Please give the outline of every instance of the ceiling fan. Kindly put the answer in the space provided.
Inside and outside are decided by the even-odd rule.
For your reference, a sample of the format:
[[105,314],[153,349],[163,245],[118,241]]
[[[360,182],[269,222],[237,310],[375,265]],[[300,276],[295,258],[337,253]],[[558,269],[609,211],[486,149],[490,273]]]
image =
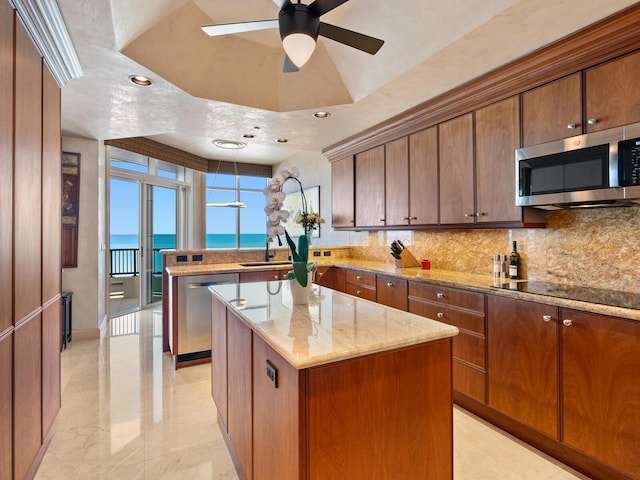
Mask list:
[[202,26],[202,31],[211,36],[222,35],[274,28],[279,27],[280,34],[286,54],[284,69],[285,73],[298,71],[307,61],[313,53],[318,35],[322,36],[373,55],[382,47],[384,41],[364,34],[325,23],[320,21],[319,17],[348,1],[349,0],[316,0],[309,4],[293,3],[289,0],[272,0],[280,9],[278,19]]

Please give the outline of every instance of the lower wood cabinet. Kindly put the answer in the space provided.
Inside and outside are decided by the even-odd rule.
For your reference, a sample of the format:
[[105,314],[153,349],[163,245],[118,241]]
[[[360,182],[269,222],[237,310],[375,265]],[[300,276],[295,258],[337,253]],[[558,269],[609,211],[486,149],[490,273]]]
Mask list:
[[212,397],[216,405],[218,413],[218,417],[223,423],[222,427],[225,431],[227,427],[228,400],[227,397],[227,312],[226,305],[214,299],[212,301],[212,327],[211,380],[212,378],[211,389]]
[[373,273],[368,273],[356,270],[347,270],[345,276],[345,293],[361,298],[372,301],[377,301],[376,284],[376,275]]
[[402,310],[407,311],[408,282],[405,280],[390,276],[378,275],[376,277],[376,290],[377,302],[384,305]]
[[321,286],[324,286],[341,292],[345,291],[346,272],[343,268],[335,267],[319,267],[316,273],[315,283]]
[[14,398],[18,400],[14,404],[13,420],[14,424],[14,479],[28,478],[29,473],[34,473],[35,465],[33,465],[42,444],[42,353],[41,349],[42,337],[42,319],[40,313],[26,320],[15,329],[14,338]]
[[484,403],[486,394],[485,385],[486,379],[485,356],[485,327],[484,294],[458,289],[427,284],[419,282],[409,282],[408,311],[413,313],[455,326],[459,329],[460,333],[453,338],[453,386],[455,391]]
[[506,414],[554,438],[559,438],[558,403],[558,311],[557,307],[509,298],[488,295],[487,301],[488,371],[488,404]]
[[[247,479],[252,479],[253,462],[252,400],[252,331],[237,316],[232,310],[227,310],[227,425],[227,429],[229,437],[233,443],[239,462]],[[262,406],[267,407],[268,403]]]
[[562,381],[562,442],[635,478],[640,478],[640,322],[568,309],[561,309],[560,316],[562,323],[561,329],[562,355],[561,369]]
[[239,279],[241,283],[264,281],[269,281],[286,280],[289,269],[275,269],[277,270],[246,271],[242,271],[239,275]]
[[13,389],[12,373],[13,361],[13,333],[0,338],[0,478],[4,479],[8,479],[12,478],[12,451],[13,429],[12,425]]

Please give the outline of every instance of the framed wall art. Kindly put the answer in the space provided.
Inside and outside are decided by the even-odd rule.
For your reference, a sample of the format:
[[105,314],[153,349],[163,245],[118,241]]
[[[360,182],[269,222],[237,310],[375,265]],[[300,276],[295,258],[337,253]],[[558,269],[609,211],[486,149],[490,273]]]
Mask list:
[[80,171],[80,153],[62,152],[62,160],[61,164],[62,174],[62,204],[61,252],[62,268],[77,268],[78,252],[79,205]]
[[[290,215],[286,223],[283,224],[289,235],[293,237],[298,236],[304,233],[302,224],[296,222],[302,210],[302,196],[300,190],[287,193],[283,204],[283,209],[289,211]],[[320,185],[303,189],[307,204],[308,214],[315,213],[320,216]],[[319,225],[313,230],[312,237],[319,237],[321,225]]]

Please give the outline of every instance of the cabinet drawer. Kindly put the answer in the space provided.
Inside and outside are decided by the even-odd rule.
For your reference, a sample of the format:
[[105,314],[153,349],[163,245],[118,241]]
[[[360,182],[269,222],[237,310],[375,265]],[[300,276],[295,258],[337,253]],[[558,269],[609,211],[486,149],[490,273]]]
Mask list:
[[373,301],[377,301],[377,297],[375,288],[368,287],[354,284],[350,283],[346,283],[346,293],[357,297],[362,298]]
[[478,335],[462,332],[453,338],[453,357],[474,365],[480,368],[484,369],[485,365],[485,341],[484,337]]
[[409,282],[409,296],[429,301],[435,302],[439,304],[448,305],[484,313],[484,294],[457,289],[432,285],[423,283],[413,282]]
[[485,402],[485,372],[482,370],[460,362],[453,359],[453,386],[454,390],[470,397],[474,398],[484,404]]
[[287,270],[284,269],[280,270],[260,271],[240,272],[240,283],[254,282],[263,281],[286,280],[287,276]]
[[458,327],[460,329],[484,335],[485,331],[485,318],[483,313],[475,313],[458,310],[447,306],[429,302],[422,301],[409,297],[409,312],[413,313]]
[[375,274],[360,272],[362,271],[346,270],[346,282],[354,284],[367,286],[371,287],[375,289],[376,285],[376,278]]
[[408,281],[394,277],[377,275],[376,285],[377,302],[384,305],[406,311],[407,309],[407,282]]

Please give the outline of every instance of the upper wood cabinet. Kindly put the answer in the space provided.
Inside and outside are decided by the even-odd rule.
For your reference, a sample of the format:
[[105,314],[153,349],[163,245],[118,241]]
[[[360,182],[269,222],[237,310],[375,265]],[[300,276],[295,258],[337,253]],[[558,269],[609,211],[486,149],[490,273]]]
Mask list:
[[640,367],[640,322],[567,309],[560,309],[562,349],[561,373],[562,377],[562,442],[619,469],[635,479],[640,473]]
[[385,147],[382,145],[355,155],[355,227],[382,227],[386,225],[385,216]]
[[438,223],[439,206],[438,189],[438,127],[432,127],[413,134],[409,136],[409,187],[408,191],[409,199],[409,225],[434,225]]
[[355,223],[354,202],[354,159],[352,155],[331,163],[331,219],[333,227],[353,227]]
[[452,224],[475,223],[475,206],[473,142],[473,114],[469,113],[439,125],[440,193],[440,224]]
[[409,193],[408,189],[410,172],[409,171],[409,162],[408,137],[402,137],[385,145],[385,225],[389,226],[400,225],[408,225],[410,220],[409,207]]
[[475,117],[476,171],[476,218],[478,223],[517,222],[522,221],[522,208],[515,205],[515,150],[519,145],[519,121],[520,115],[519,100],[516,96],[476,111]]
[[582,73],[576,73],[529,91],[522,93],[522,128],[523,146],[530,146],[582,134]]
[[639,86],[640,68],[640,51],[589,69],[585,71],[585,104],[586,132],[593,132],[640,121],[640,90]]

